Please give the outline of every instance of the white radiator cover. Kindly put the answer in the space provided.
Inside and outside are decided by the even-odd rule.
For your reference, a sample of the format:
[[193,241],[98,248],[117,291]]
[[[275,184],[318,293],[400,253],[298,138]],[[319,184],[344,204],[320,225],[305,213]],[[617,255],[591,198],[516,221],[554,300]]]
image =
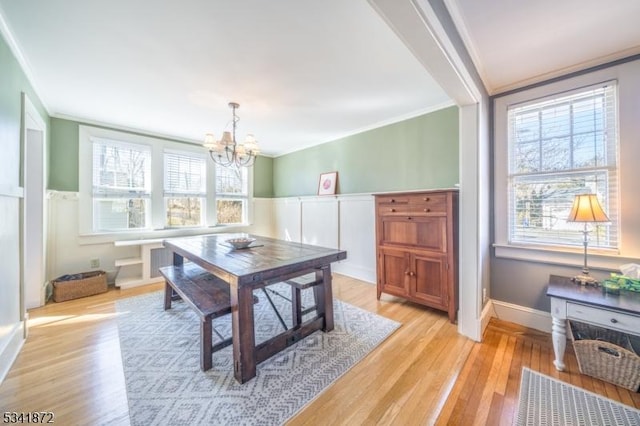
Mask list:
[[173,253],[171,250],[164,248],[159,248],[157,249],[152,249],[150,259],[150,270],[149,275],[153,278],[160,276],[159,268],[171,265],[173,261]]

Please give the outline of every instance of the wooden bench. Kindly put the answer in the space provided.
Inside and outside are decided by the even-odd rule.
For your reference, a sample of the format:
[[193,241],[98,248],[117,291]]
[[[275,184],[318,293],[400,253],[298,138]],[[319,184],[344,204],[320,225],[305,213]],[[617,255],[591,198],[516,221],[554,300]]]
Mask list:
[[[216,277],[193,263],[185,263],[179,266],[168,266],[159,269],[165,280],[164,310],[170,309],[172,301],[177,299],[176,294],[196,312],[200,319],[200,365],[203,372],[212,368],[212,354],[232,343],[231,337],[225,339],[216,332],[223,340],[215,345],[212,344],[212,333],[215,331],[212,326],[212,320],[223,315],[231,313],[230,291],[228,283]],[[254,304],[259,300],[254,295]]]
[[[262,290],[273,309],[284,329],[288,329],[286,323],[270,297],[269,292],[278,296],[286,300],[291,303],[292,313],[292,329],[301,326],[303,315],[317,310],[318,304],[318,297],[324,298],[316,291],[318,286],[324,283],[321,276],[316,275],[315,279],[311,281],[299,280],[294,279],[282,281],[282,283],[289,285],[291,288],[291,297],[290,299],[278,291],[271,289],[267,287]],[[306,308],[302,308],[301,293],[303,290],[314,287],[314,296],[315,304]]]
[[[301,291],[308,288],[315,287],[323,283],[321,279],[316,278],[314,281],[308,282],[299,282],[292,280],[285,281],[285,283],[291,286],[292,294],[292,312],[293,326],[295,327],[301,325],[302,321],[302,316],[307,313],[317,310],[317,300],[315,301],[315,305],[311,306],[306,309],[302,310]],[[318,297],[314,297],[315,300]]]

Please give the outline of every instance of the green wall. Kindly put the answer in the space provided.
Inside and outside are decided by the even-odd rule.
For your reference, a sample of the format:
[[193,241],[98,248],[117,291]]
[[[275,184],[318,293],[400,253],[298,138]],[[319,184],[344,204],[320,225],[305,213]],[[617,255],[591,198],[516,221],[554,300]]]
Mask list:
[[70,191],[77,192],[79,187],[78,181],[79,155],[79,146],[78,123],[67,120],[55,118],[51,118],[50,125],[51,144],[49,170],[49,189],[61,191]]
[[[49,189],[63,191],[78,191],[79,185],[79,160],[78,156],[79,146],[79,122],[56,118],[51,118],[50,123],[51,144]],[[254,196],[269,198],[273,196],[273,159],[266,157],[260,157],[254,167]]]
[[[458,182],[458,107],[450,107],[435,112],[275,158],[260,157],[254,167],[254,196],[266,198],[316,194],[319,176],[322,172],[339,171],[337,193],[359,193],[451,187]],[[50,158],[49,189],[78,192],[78,122],[56,118],[50,118]]]
[[274,196],[273,187],[273,158],[260,156],[257,159],[254,165],[254,185],[253,192],[255,197],[267,198],[271,198]]
[[285,155],[274,159],[273,170],[273,189],[275,197],[283,197],[316,194],[320,172],[338,171],[338,185],[337,192],[342,194],[453,187],[458,181],[459,144],[458,139],[458,108],[454,106],[414,118]]
[[[0,184],[4,187],[21,185],[21,144],[22,92],[26,93],[48,127],[49,117],[39,98],[33,89],[22,69],[4,39],[0,35],[0,149],[2,153],[0,157]],[[47,135],[47,142],[50,136]]]

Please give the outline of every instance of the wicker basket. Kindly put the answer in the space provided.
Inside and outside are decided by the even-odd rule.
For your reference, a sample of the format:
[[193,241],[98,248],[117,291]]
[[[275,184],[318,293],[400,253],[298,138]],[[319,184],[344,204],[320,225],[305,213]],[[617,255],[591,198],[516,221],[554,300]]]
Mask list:
[[634,391],[640,389],[640,357],[634,351],[629,336],[623,333],[577,322],[570,321],[571,335],[579,367],[581,373],[597,378]]
[[58,302],[94,295],[108,291],[107,283],[106,272],[102,271],[94,271],[62,276],[52,281],[53,291],[53,301]]

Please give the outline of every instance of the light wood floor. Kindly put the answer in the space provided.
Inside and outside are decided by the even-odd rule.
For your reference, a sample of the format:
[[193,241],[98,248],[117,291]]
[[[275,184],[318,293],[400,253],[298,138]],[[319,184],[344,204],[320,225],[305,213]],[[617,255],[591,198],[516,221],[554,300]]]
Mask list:
[[[521,367],[525,366],[640,409],[640,394],[580,374],[570,344],[566,353],[567,372],[558,373],[552,365],[553,353],[550,335],[494,319],[488,327],[482,344],[475,343],[457,334],[456,327],[448,322],[445,314],[384,295],[381,301],[376,300],[374,286],[336,274],[334,281],[334,297],[403,323],[401,328],[291,420],[289,425],[370,424],[408,425],[429,424],[511,424],[516,406]],[[50,411],[55,413],[55,424],[130,424],[115,315],[114,300],[160,289],[160,284],[124,291],[114,289],[105,294],[47,306],[30,311],[29,338],[6,379],[0,386],[0,411]]]

